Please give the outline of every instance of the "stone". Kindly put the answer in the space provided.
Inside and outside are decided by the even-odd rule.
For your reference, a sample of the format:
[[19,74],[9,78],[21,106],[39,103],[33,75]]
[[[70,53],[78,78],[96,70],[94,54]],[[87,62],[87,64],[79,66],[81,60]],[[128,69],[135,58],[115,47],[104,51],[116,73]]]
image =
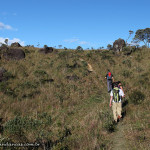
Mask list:
[[126,45],[124,40],[120,38],[117,40],[116,39],[114,43],[113,44],[113,49],[115,52],[119,52],[123,50],[123,46],[124,48],[125,46]]
[[26,58],[25,57],[25,52],[21,49],[10,48],[10,49],[3,53],[3,57],[7,60],[18,60]]
[[11,47],[23,47],[17,42],[13,43],[12,42]]
[[54,49],[51,47],[45,47],[47,48],[43,48],[39,50],[39,52],[44,54],[51,53],[52,53]]

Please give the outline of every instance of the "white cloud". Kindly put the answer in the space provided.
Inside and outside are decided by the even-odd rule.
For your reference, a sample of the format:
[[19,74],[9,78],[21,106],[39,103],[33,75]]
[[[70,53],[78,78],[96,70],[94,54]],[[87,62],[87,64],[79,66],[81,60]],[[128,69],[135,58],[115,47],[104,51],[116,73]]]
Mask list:
[[5,25],[4,23],[0,22],[0,29],[5,29],[9,30],[14,29],[9,25]]
[[88,42],[84,41],[80,41],[79,44],[83,45],[90,44]]
[[3,24],[5,23],[0,22],[0,30],[6,29],[7,30],[12,30],[17,31],[17,29],[13,28],[9,25]]
[[64,40],[64,42],[73,43],[79,41],[79,39],[75,38],[71,39]]
[[4,41],[6,40],[4,39],[8,39],[8,45],[10,45],[15,42],[21,43],[19,44],[22,46],[26,45],[25,44],[25,42],[20,40],[21,39],[15,38],[11,39],[7,38],[0,37],[0,43],[6,43]]

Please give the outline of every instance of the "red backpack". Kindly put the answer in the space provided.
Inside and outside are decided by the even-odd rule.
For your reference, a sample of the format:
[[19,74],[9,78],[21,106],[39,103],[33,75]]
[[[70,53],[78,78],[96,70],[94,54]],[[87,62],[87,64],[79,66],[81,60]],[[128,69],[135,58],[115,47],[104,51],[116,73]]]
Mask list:
[[111,72],[108,72],[107,79],[110,80],[112,79],[112,76]]

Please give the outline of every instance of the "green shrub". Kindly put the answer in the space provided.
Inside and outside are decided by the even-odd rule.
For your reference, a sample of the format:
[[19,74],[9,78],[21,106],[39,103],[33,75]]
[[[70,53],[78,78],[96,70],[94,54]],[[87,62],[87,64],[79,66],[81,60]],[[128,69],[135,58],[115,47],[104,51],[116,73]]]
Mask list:
[[124,70],[122,73],[123,76],[127,78],[131,77],[132,72],[128,71],[129,70]]
[[137,62],[141,62],[141,61],[143,58],[141,54],[138,54],[135,58],[135,59]]
[[34,89],[38,87],[39,83],[38,82],[34,82],[26,81],[23,83],[18,85],[19,87],[19,88],[23,89],[27,88],[25,89],[29,89],[33,88]]
[[59,53],[58,54],[59,58],[66,59],[69,57],[70,53],[69,51],[63,51]]
[[129,96],[130,102],[136,105],[140,104],[144,101],[145,97],[145,96],[141,91],[137,90],[133,91]]
[[14,79],[16,77],[10,72],[5,72],[3,76],[7,79],[11,79],[10,78]]
[[43,123],[39,120],[35,120],[31,118],[27,117],[24,117],[16,116],[14,119],[10,120],[7,122],[6,123],[4,127],[4,130],[7,132],[14,134],[23,132],[25,130],[35,130]]
[[115,124],[114,126],[113,121],[112,114],[109,112],[111,111],[103,111],[105,112],[100,112],[99,117],[102,122],[102,124],[103,128],[107,130],[109,133],[110,131],[110,133],[115,131],[116,129]]
[[111,59],[111,56],[106,53],[107,52],[102,52],[101,54],[100,52],[101,58],[101,59],[106,60],[104,59],[109,59],[107,60]]
[[122,63],[123,64],[127,65],[130,69],[131,67],[131,62],[128,58],[127,60],[123,60]]
[[86,57],[91,58],[92,58],[92,52],[90,52],[86,54]]
[[144,68],[142,68],[139,66],[137,66],[136,69],[137,72],[139,73],[145,70],[142,69]]
[[10,87],[9,88],[9,83],[7,82],[1,82],[0,85],[0,91],[4,93],[6,95],[10,96],[14,98],[17,96],[14,90]]
[[34,73],[35,76],[38,77],[42,77],[49,74],[46,73],[46,71],[42,70],[36,70]]

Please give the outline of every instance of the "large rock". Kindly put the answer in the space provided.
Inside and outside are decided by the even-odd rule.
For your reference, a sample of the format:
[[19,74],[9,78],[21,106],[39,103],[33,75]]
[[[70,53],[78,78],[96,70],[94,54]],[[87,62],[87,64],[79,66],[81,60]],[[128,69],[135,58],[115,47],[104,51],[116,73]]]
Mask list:
[[13,43],[12,42],[11,47],[23,47],[17,42]]
[[113,45],[113,49],[114,51],[119,52],[123,50],[123,46],[124,48],[125,46],[126,45],[124,40],[120,38],[114,42]]
[[43,48],[38,51],[41,53],[45,53],[43,54],[52,53],[54,49],[51,47],[45,47],[47,48]]
[[16,49],[12,48],[3,53],[3,57],[7,60],[17,60],[24,59],[25,58],[25,54],[23,50],[21,49]]
[[0,48],[1,53],[3,51],[7,51],[9,49],[7,45],[6,44],[2,44]]
[[1,83],[4,79],[5,80],[4,74],[6,71],[4,68],[0,67],[0,81]]

